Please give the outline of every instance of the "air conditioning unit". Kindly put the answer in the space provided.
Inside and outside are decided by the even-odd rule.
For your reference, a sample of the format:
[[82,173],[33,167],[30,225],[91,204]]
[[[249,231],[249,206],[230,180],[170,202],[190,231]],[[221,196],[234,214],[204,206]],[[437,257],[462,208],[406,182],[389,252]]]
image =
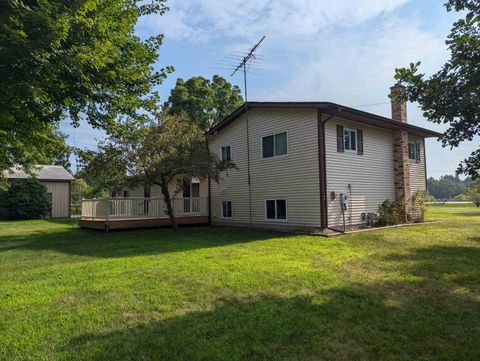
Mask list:
[[365,221],[368,225],[372,225],[376,223],[378,221],[379,217],[378,213],[372,212],[363,212],[361,216],[363,221]]

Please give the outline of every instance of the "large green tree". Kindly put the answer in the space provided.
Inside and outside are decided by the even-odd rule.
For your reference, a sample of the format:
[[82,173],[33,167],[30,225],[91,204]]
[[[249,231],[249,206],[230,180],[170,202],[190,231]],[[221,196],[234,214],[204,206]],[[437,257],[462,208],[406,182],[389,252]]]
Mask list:
[[161,114],[156,122],[127,122],[122,129],[117,132],[100,145],[98,151],[89,154],[90,160],[85,162],[82,168],[81,173],[94,184],[98,187],[115,191],[124,186],[132,187],[138,184],[153,184],[161,187],[169,216],[174,230],[178,229],[172,203],[172,195],[169,190],[169,184],[177,184],[179,189],[183,185],[185,180],[189,180],[193,177],[203,179],[210,177],[217,180],[221,171],[234,166],[230,163],[220,161],[216,155],[209,152],[205,144],[205,136],[203,130],[183,115],[176,116]]
[[164,103],[164,110],[170,114],[185,114],[194,122],[199,125],[202,129],[207,130],[216,124],[240,106],[243,102],[240,87],[231,84],[221,76],[215,75],[211,80],[201,77],[193,77],[185,81],[181,78],[177,79],[176,85],[172,90],[167,102]]
[[155,111],[158,97],[152,88],[161,82],[172,69],[168,67],[155,70],[153,65],[158,58],[158,50],[162,42],[162,35],[157,35],[142,41],[135,33],[135,25],[142,15],[167,11],[163,0],[68,0],[0,0],[0,170],[8,168],[15,164],[29,165],[41,162],[51,148],[59,145],[52,141],[52,129],[60,120],[69,119],[75,127],[83,120],[95,127],[105,129],[109,132],[120,118],[138,118]]
[[[456,147],[465,140],[471,141],[480,137],[480,2],[476,0],[449,0],[445,5],[448,11],[465,11],[465,17],[455,22],[446,42],[451,54],[450,60],[446,62],[438,72],[427,79],[424,74],[419,73],[420,62],[410,64],[410,68],[396,69],[396,79],[406,86],[406,99],[418,102],[426,118],[434,123],[450,125],[441,138],[443,146]],[[480,177],[480,147],[460,164],[457,172],[476,178]]]
[[89,194],[92,198],[100,198],[109,196],[120,191],[123,186],[127,185],[127,166],[123,159],[122,151],[114,143],[111,138],[104,141],[99,142],[96,150],[77,150],[78,168],[75,178],[83,180],[90,189]]

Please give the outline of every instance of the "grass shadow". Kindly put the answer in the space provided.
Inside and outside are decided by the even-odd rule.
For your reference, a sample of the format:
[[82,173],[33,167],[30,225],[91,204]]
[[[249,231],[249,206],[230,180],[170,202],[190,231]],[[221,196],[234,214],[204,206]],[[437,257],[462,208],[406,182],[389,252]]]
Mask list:
[[[52,230],[40,230],[32,231],[27,234],[16,234],[5,236],[0,236],[0,252],[19,249],[26,249],[35,251],[52,250],[67,254],[97,257],[121,257],[178,252],[258,241],[274,238],[287,237],[287,235],[276,232],[261,231],[233,228],[224,228],[204,226],[182,227],[177,233],[168,228],[145,229],[104,233],[94,230],[82,229],[75,227],[68,227]],[[61,224],[67,224],[62,220]]]
[[386,260],[391,261],[399,267],[403,267],[405,271],[414,276],[419,278],[425,282],[440,282],[445,287],[449,287],[453,293],[453,287],[461,287],[468,290],[480,293],[480,248],[463,246],[434,246],[417,249],[407,254],[387,256]]
[[480,271],[480,248],[453,246],[435,246],[417,249],[407,254],[393,254],[385,258],[394,271],[402,271],[403,278],[399,280],[391,279],[378,282],[351,282],[345,285],[291,297],[268,295],[229,299],[218,299],[211,311],[193,312],[153,321],[139,314],[133,327],[126,326],[115,332],[82,334],[72,338],[67,348],[80,358],[95,360],[164,360],[423,360],[478,360],[480,356]]
[[84,359],[97,360],[266,360],[387,360],[478,359],[480,355],[480,315],[474,311],[480,306],[479,301],[459,295],[443,294],[450,304],[462,305],[455,309],[436,308],[433,315],[431,305],[419,301],[415,294],[389,302],[382,286],[354,286],[334,288],[311,296],[300,296],[289,298],[267,296],[256,299],[221,301],[214,310],[207,312],[194,312],[164,320],[154,321],[108,333],[91,333],[72,338],[66,350]]
[[462,217],[480,217],[480,210],[472,210],[472,212],[463,212],[455,213],[455,216]]
[[387,256],[392,266],[416,277],[378,282],[354,283],[294,297],[282,297],[278,295],[268,295],[239,299],[219,299],[210,311],[188,313],[169,318],[145,322],[144,315],[139,315],[137,325],[106,333],[89,333],[72,337],[67,348],[80,358],[95,360],[164,360],[403,360],[480,360],[480,267],[480,249],[472,247],[440,247],[421,248],[409,254],[400,254]]

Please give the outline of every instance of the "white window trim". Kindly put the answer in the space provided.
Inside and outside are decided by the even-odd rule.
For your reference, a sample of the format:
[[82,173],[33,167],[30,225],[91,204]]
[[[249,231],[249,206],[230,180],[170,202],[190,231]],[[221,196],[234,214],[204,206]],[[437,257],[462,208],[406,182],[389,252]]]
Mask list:
[[[288,201],[286,198],[276,197],[271,197],[273,198],[268,198],[264,200],[264,216],[266,221],[273,222],[280,222],[280,223],[289,221],[288,220]],[[278,200],[284,200],[285,202],[285,208],[286,206],[285,212],[286,218],[284,219],[277,219],[279,218],[272,219],[267,217],[267,201],[275,201],[275,215],[277,218],[277,204],[276,204]]]
[[[221,200],[220,205],[220,218],[222,219],[226,219],[228,220],[233,219],[234,212],[233,203],[233,202],[234,201],[226,199],[228,200]],[[231,202],[231,212],[232,216],[230,217],[224,217],[223,214],[223,202]]]
[[[272,134],[266,135],[261,137],[261,153],[260,155],[262,160],[267,160],[276,158],[280,158],[287,157],[289,154],[289,132],[287,131],[281,131]],[[274,154],[275,152],[275,135],[279,134],[283,134],[281,133],[286,133],[287,145],[287,153],[282,155],[274,155],[271,157],[264,157],[263,154],[263,139],[267,137],[274,136]]]
[[[344,152],[358,154],[358,144],[357,130],[352,128],[344,127],[343,142],[344,142],[343,147],[344,145]],[[356,147],[355,150],[350,149],[346,149],[345,144],[345,131],[351,132],[355,132],[355,143]]]
[[232,151],[233,147],[229,144],[224,145],[220,146],[220,152],[219,150],[220,156],[221,161],[226,161],[223,158],[223,153],[222,148],[226,147],[230,147],[230,156],[231,160],[229,161],[233,161],[233,153]]

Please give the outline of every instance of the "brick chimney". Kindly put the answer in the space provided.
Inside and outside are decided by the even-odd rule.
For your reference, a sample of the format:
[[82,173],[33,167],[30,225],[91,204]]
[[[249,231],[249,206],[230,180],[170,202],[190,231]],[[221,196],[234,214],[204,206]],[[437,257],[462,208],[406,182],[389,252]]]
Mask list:
[[391,98],[392,119],[403,123],[407,123],[407,105],[406,101],[400,100],[397,98],[402,96],[405,92],[405,87],[397,82],[395,85],[390,88],[391,92],[390,98]]
[[[411,202],[409,176],[408,140],[408,132],[405,130],[395,130],[393,133],[393,153],[394,175],[395,197],[397,202],[402,204],[402,217],[407,223],[411,218],[410,216]],[[399,96],[405,92],[405,87],[398,83],[390,88],[391,92],[390,98],[391,98],[392,119],[403,123],[407,123],[407,108],[406,101],[399,99]]]

